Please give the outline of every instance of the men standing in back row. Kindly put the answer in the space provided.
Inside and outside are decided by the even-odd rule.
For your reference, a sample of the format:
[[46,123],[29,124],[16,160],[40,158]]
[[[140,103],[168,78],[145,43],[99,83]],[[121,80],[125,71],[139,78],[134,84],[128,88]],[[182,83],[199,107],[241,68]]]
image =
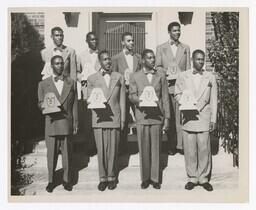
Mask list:
[[182,144],[182,135],[180,121],[180,113],[178,107],[178,103],[174,99],[174,86],[176,81],[177,75],[181,72],[191,68],[190,50],[189,46],[180,42],[179,40],[180,36],[180,31],[181,25],[177,22],[171,22],[168,26],[168,32],[171,38],[166,42],[158,46],[156,52],[156,69],[162,69],[166,72],[168,81],[171,113],[173,113],[175,120],[171,121],[170,126],[169,132],[167,134],[170,146],[170,150],[167,152],[171,155],[174,155],[178,149],[180,152],[183,148]]
[[63,57],[64,62],[64,66],[63,75],[71,77],[72,79],[76,81],[77,70],[76,57],[75,50],[67,46],[63,45],[64,36],[62,28],[58,27],[55,27],[51,29],[51,37],[53,41],[53,45],[42,50],[41,53],[42,59],[45,63],[44,69],[41,72],[43,80],[49,77],[53,74],[51,66],[51,58],[56,55],[59,55]]
[[125,127],[121,135],[121,140],[120,151],[124,151],[126,147],[128,131],[128,120],[129,112],[133,117],[134,113],[134,107],[133,105],[128,98],[129,86],[129,75],[134,72],[141,68],[141,56],[138,54],[134,52],[134,41],[133,36],[130,32],[126,32],[122,34],[122,42],[123,50],[112,58],[112,65],[113,71],[119,72],[120,73],[124,76],[126,88],[126,118]]

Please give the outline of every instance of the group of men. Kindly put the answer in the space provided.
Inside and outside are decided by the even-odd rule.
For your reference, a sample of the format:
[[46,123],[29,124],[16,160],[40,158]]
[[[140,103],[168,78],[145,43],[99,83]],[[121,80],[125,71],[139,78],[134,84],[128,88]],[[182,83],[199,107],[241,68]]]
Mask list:
[[[60,111],[45,114],[45,137],[47,150],[48,182],[46,192],[52,192],[55,186],[54,179],[54,172],[56,167],[58,154],[62,153],[62,164],[64,171],[63,182],[64,190],[72,191],[72,136],[78,132],[78,113],[77,104],[78,100],[84,100],[89,106],[92,101],[88,100],[96,88],[102,90],[104,101],[104,108],[95,107],[89,110],[87,118],[91,123],[88,131],[92,127],[97,150],[99,173],[99,179],[98,190],[103,191],[107,188],[111,190],[116,189],[118,182],[118,173],[117,162],[120,145],[124,144],[121,148],[127,148],[128,122],[127,118],[130,112],[135,113],[139,153],[140,159],[141,188],[146,189],[151,185],[156,189],[161,189],[160,166],[160,158],[163,132],[167,133],[169,144],[169,155],[173,155],[177,152],[184,153],[186,170],[188,180],[184,189],[191,190],[199,184],[208,191],[214,190],[209,182],[211,170],[211,154],[209,132],[215,129],[217,106],[217,87],[214,73],[203,70],[205,54],[202,50],[195,50],[192,54],[193,67],[191,69],[191,58],[189,46],[179,42],[181,25],[177,22],[173,22],[168,25],[168,31],[170,38],[167,42],[157,47],[155,56],[153,49],[145,49],[141,55],[134,52],[134,41],[133,36],[129,31],[122,34],[122,51],[111,58],[110,53],[106,50],[98,51],[98,41],[95,33],[89,32],[86,37],[88,48],[77,56],[72,48],[63,45],[64,34],[60,27],[52,28],[51,35],[53,42],[53,47],[42,50],[42,58],[45,62],[45,66],[42,72],[43,80],[39,83],[38,92],[39,107],[44,111],[45,96],[50,92],[54,93],[59,103]],[[152,89],[156,98],[156,106],[142,106],[141,97],[148,86]],[[180,110],[181,103],[184,99],[184,91],[192,93],[195,109]]]

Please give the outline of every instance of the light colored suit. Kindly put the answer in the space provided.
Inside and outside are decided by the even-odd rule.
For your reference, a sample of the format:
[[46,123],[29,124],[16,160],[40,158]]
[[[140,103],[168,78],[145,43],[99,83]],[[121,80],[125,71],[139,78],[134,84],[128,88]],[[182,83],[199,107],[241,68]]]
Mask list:
[[[149,81],[146,74],[145,75],[144,70],[139,70],[141,71],[136,72],[130,76],[129,97],[132,103],[136,104],[135,113],[136,120],[137,126],[137,133],[139,149],[140,157],[140,162],[141,180],[144,181],[151,180],[155,182],[160,182],[160,156],[162,140],[162,127],[164,119],[170,119],[170,112],[168,90],[167,82],[164,74],[160,71],[156,71],[153,75],[151,83]],[[139,107],[139,98],[143,91],[145,87],[150,85],[154,87],[155,92],[158,99],[157,103],[158,107]]]
[[[63,75],[65,76],[69,76],[74,80],[76,81],[77,75],[77,67],[75,50],[71,48],[64,45],[62,45],[61,50],[62,50],[61,55],[63,57],[64,63],[64,68]],[[41,51],[42,60],[45,62],[45,66],[41,74],[43,75],[43,79],[45,79],[50,76],[52,75],[52,70],[50,64],[51,59],[54,55],[55,49],[56,48],[55,46],[51,46],[51,47],[46,48]]]
[[88,96],[90,96],[93,88],[101,88],[107,101],[105,104],[106,108],[92,110],[92,126],[94,130],[94,134],[98,153],[99,173],[100,181],[112,181],[116,179],[117,171],[116,172],[117,162],[116,160],[117,156],[118,146],[120,138],[120,130],[121,122],[125,122],[125,108],[126,102],[125,89],[124,78],[120,73],[116,72],[112,72],[110,75],[110,80],[109,89],[107,86],[103,76],[102,76],[101,72],[98,72],[88,77]]
[[[166,72],[169,66],[171,66],[173,61],[175,61],[177,65],[177,71],[179,72],[186,71],[186,70],[191,68],[190,47],[187,45],[180,42],[179,43],[177,47],[176,57],[173,53],[169,42],[169,41],[166,42],[158,46],[156,50],[156,69],[161,69],[165,71]],[[170,142],[171,150],[175,150],[176,148],[181,149],[183,148],[182,144],[182,134],[180,122],[180,113],[178,109],[178,105],[175,101],[173,96],[174,92],[175,79],[169,84],[169,91],[171,104],[170,109],[171,107],[171,113],[174,113],[175,117],[174,121],[170,122],[170,128],[168,132],[167,131],[169,142]]]
[[61,146],[62,156],[62,164],[64,171],[64,181],[69,182],[71,178],[71,166],[70,166],[72,151],[72,144],[70,136],[72,135],[74,127],[76,127],[78,122],[77,103],[77,96],[76,85],[75,81],[68,77],[65,77],[64,81],[63,88],[61,95],[59,93],[53,81],[53,77],[51,76],[44,80],[39,83],[38,90],[38,105],[41,110],[45,95],[50,92],[53,92],[56,96],[61,105],[62,111],[58,113],[50,114],[45,115],[45,133],[47,152],[48,173],[49,177],[49,182],[53,182],[53,175],[56,167],[59,148]]
[[177,79],[175,86],[175,96],[178,102],[179,101],[183,91],[187,89],[192,92],[197,102],[197,106],[199,113],[190,110],[182,111],[182,125],[184,141],[184,151],[186,167],[186,170],[190,181],[197,183],[197,182],[202,183],[208,182],[209,176],[211,169],[211,155],[210,140],[209,135],[210,123],[216,123],[217,109],[217,85],[215,75],[211,72],[203,71],[202,76],[200,82],[199,88],[197,90],[193,81],[193,70],[189,70],[185,72],[182,72]]

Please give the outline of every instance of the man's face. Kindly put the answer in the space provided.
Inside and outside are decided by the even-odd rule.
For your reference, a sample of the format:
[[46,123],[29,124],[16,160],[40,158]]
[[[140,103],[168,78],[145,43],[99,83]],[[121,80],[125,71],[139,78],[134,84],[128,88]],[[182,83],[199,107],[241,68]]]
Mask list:
[[174,26],[170,29],[172,30],[168,32],[170,36],[171,39],[175,41],[178,41],[180,37],[181,32],[180,31],[180,27],[178,26]]
[[101,53],[100,60],[99,59],[101,66],[104,70],[109,71],[111,67],[111,59],[109,54],[107,53],[103,53],[102,55]]
[[204,55],[200,53],[196,53],[193,59],[193,66],[196,70],[200,71],[202,69],[204,65],[205,59]]
[[56,76],[60,76],[62,74],[64,67],[64,62],[62,58],[56,57],[58,58],[55,58],[52,65],[51,64],[54,73]]
[[57,46],[61,46],[63,42],[64,38],[63,32],[61,31],[59,31],[55,30],[51,36],[55,45]]
[[122,40],[122,45],[129,50],[133,50],[134,46],[134,41],[132,36],[128,35],[126,37],[125,35],[123,42]]
[[143,63],[145,67],[149,69],[153,69],[155,65],[155,57],[154,53],[148,52],[150,53],[147,53],[143,59]]
[[87,42],[90,49],[95,50],[97,49],[98,41],[95,35],[94,34],[90,34],[88,38],[89,39],[85,41]]

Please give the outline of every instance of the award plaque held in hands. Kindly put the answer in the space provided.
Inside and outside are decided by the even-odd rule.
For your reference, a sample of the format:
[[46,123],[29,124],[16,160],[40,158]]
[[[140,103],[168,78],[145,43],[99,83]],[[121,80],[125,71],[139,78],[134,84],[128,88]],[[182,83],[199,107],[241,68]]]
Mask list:
[[103,103],[107,102],[107,101],[101,88],[94,88],[92,91],[90,96],[88,100],[89,106],[88,104],[88,109],[93,109],[106,108],[105,104]]
[[181,104],[179,108],[179,110],[198,110],[198,107],[197,109],[196,104],[197,102],[192,93],[190,90],[187,90],[183,91],[181,98],[179,102]]
[[44,103],[43,101],[42,107],[44,108],[42,112],[43,114],[47,114],[59,112],[62,110],[58,107],[61,105],[56,96],[53,92],[50,92],[46,94],[44,98]]
[[140,107],[157,107],[157,105],[156,101],[158,101],[158,98],[157,97],[153,86],[146,86],[143,91],[140,97],[141,102],[139,104]]
[[125,83],[125,85],[129,85],[129,82],[130,76],[133,71],[131,69],[127,68],[124,73]]
[[173,80],[177,79],[178,75],[178,67],[176,63],[177,62],[173,62],[170,66],[169,64],[166,74],[167,72],[167,80]]

